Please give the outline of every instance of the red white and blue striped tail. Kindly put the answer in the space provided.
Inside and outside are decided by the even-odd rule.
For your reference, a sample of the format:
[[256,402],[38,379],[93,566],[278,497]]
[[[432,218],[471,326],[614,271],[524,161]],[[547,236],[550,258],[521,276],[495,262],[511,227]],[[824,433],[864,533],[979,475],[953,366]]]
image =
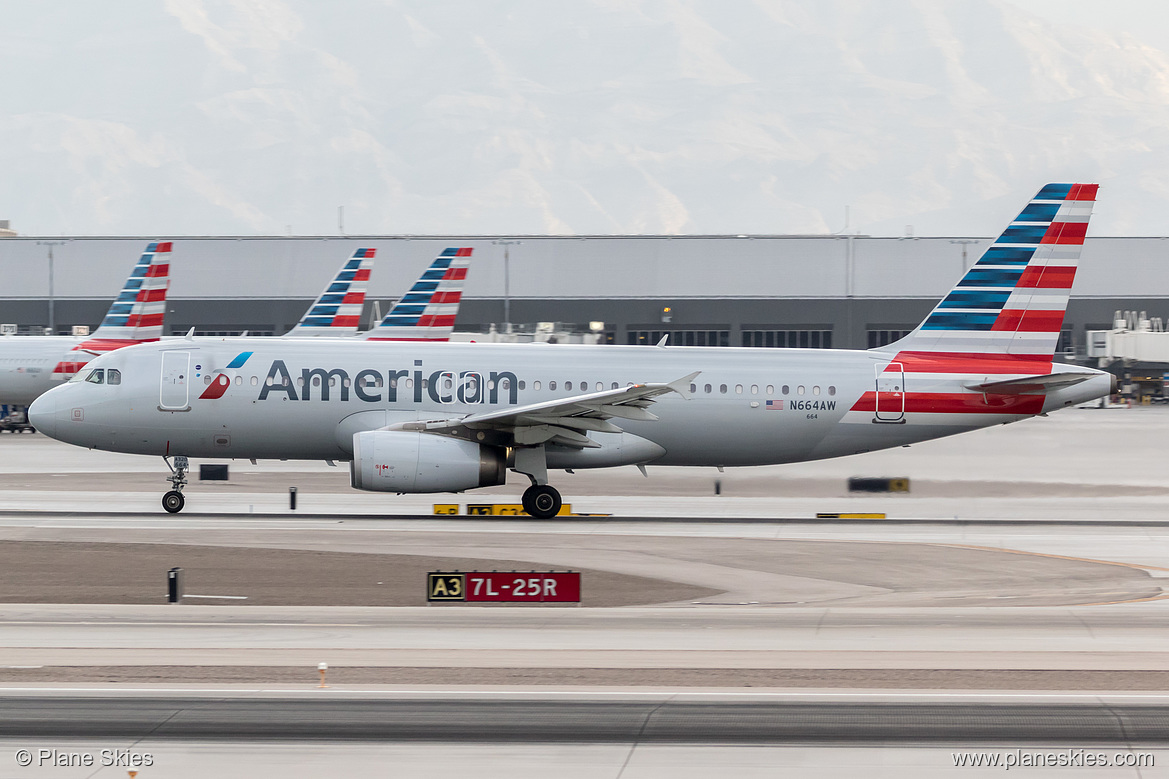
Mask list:
[[356,334],[362,313],[376,249],[359,247],[341,268],[334,279],[307,311],[298,324],[284,336],[298,338],[321,336],[332,337],[348,337]]
[[86,339],[74,347],[64,359],[58,362],[53,371],[55,379],[65,379],[76,373],[95,356],[129,345],[160,340],[162,333],[169,279],[169,270],[172,242],[150,242],[134,267],[121,292],[112,304],[99,327]]
[[[109,341],[111,349],[130,343],[157,341],[162,335],[167,293],[170,279],[169,272],[172,241],[148,243],[120,293],[111,306],[101,324],[82,347],[92,352],[96,341]],[[110,351],[106,348],[95,351]]]
[[365,337],[375,341],[448,341],[452,332],[473,249],[465,248],[446,248],[434,261],[429,268],[374,329],[370,330]]
[[1050,184],[1039,192],[917,329],[901,340],[884,347],[880,351],[971,356],[1051,357],[1055,352],[1098,184]]

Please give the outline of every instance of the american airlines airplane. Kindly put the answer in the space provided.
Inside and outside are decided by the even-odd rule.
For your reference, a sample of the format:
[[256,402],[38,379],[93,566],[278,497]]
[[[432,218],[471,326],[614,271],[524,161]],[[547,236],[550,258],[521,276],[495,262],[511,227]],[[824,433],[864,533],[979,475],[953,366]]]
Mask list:
[[921,324],[902,340],[880,349],[856,350],[419,343],[262,339],[190,339],[131,347],[101,356],[72,381],[41,396],[30,409],[30,420],[45,434],[83,447],[166,457],[172,488],[162,499],[167,512],[181,511],[189,457],[349,460],[352,485],[357,489],[398,493],[457,492],[504,483],[509,468],[530,480],[522,501],[528,514],[544,519],[558,514],[562,496],[549,482],[550,470],[636,465],[739,466],[785,463],[841,456],[918,442],[1042,414],[1102,396],[1115,389],[1111,374],[1052,361],[1097,188],[1089,183],[1046,185]]
[[0,339],[0,404],[27,405],[42,393],[68,379],[98,355],[133,344],[158,341],[162,333],[169,278],[171,242],[149,243],[134,267],[121,292],[112,304],[98,329],[89,336],[6,336]]

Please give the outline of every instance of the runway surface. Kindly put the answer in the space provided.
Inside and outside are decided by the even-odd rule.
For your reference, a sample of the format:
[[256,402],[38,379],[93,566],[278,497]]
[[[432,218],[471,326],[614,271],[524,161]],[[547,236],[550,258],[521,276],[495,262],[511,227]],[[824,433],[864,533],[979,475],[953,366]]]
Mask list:
[[325,700],[270,698],[231,700],[208,698],[0,697],[0,737],[111,739],[308,740],[559,743],[682,743],[903,742],[1021,743],[1165,746],[1169,741],[1169,703],[1128,704],[1087,702],[1042,703],[937,703],[674,700],[432,700],[370,699]]
[[[427,516],[436,498],[354,494],[343,469],[300,463],[232,463],[232,482],[191,484],[187,513],[169,517],[157,507],[165,469],[157,461],[74,450],[34,436],[0,438],[0,735],[0,777],[17,776],[4,748],[154,748],[169,776],[322,775],[381,776],[390,763],[406,776],[544,776],[553,764],[563,776],[855,775],[932,776],[955,767],[949,749],[958,744],[1079,748],[1095,744],[1127,754],[1164,747],[1169,664],[1163,629],[1169,619],[1169,496],[1158,462],[1140,448],[1169,429],[1169,412],[1143,409],[1135,412],[1076,412],[864,458],[735,472],[652,470],[649,481],[631,470],[556,476],[576,510],[614,515],[543,522]],[[585,603],[581,608],[425,606],[422,575],[432,567],[583,570]],[[911,495],[849,495],[843,485],[849,475],[909,476]],[[183,567],[189,594],[247,598],[162,605],[167,568]],[[811,522],[816,511],[887,511],[889,522]],[[516,485],[455,500],[516,500]],[[1108,776],[1152,776],[1148,769],[1115,763]],[[287,487],[300,486],[300,511],[288,510]],[[328,662],[329,689],[317,690],[319,662]],[[120,776],[63,768],[54,776]]]

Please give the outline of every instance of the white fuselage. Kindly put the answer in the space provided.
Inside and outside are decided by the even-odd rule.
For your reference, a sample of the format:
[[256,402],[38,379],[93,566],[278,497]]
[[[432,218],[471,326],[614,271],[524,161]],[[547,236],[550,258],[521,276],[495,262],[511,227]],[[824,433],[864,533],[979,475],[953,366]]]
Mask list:
[[[164,456],[349,460],[353,434],[407,421],[445,419],[641,383],[669,383],[697,371],[689,399],[673,393],[661,396],[650,407],[657,421],[611,420],[622,429],[665,450],[651,462],[662,465],[758,465],[826,458],[891,447],[1012,421],[1099,397],[1110,392],[1111,375],[1075,367],[1092,378],[1045,395],[986,396],[963,386],[987,378],[980,373],[920,372],[888,377],[892,354],[873,351],[508,344],[428,344],[234,338],[180,340],[123,348],[94,360],[89,367],[119,370],[118,386],[75,380],[42,396],[31,409],[39,429],[60,440],[94,449]],[[555,445],[549,447],[549,467],[568,467]],[[590,467],[586,456],[570,467]]]
[[0,336],[0,404],[26,405],[51,388],[59,385],[73,374],[72,370],[55,371],[59,366],[79,368],[94,357],[89,352],[72,351],[88,338],[68,336]]

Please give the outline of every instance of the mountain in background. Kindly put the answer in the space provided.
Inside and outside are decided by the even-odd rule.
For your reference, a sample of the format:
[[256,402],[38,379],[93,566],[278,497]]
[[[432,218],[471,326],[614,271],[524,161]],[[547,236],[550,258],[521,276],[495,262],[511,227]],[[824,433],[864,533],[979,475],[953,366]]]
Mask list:
[[1094,235],[1166,235],[1165,198],[1169,172],[1169,57],[1131,39],[1051,24],[993,0],[763,0],[729,3],[722,0],[450,0],[311,2],[307,0],[140,0],[128,3],[24,3],[7,7],[0,56],[5,88],[0,126],[0,214],[23,234],[336,234],[342,204],[345,233],[592,234],[826,233],[847,230],[887,235],[985,235],[994,232],[1047,180],[1102,183]]

